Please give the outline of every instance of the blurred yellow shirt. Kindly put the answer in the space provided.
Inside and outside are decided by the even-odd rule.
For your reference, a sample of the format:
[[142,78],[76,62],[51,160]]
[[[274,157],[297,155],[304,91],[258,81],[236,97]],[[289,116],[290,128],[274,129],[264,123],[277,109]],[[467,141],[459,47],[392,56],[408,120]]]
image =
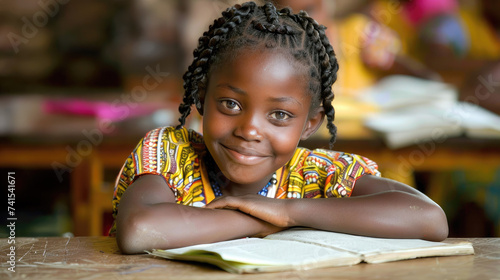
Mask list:
[[468,9],[461,9],[459,13],[462,22],[466,32],[470,39],[470,48],[468,53],[468,57],[492,60],[500,58],[500,38],[494,31],[490,25],[481,15],[477,8],[472,7]]
[[354,14],[331,25],[327,32],[327,35],[332,43],[340,66],[337,81],[333,87],[334,92],[343,95],[354,96],[358,95],[360,91],[374,84],[380,76],[377,70],[382,70],[390,68],[394,61],[395,56],[400,50],[400,43],[398,35],[395,32],[384,26],[379,24],[363,14]]

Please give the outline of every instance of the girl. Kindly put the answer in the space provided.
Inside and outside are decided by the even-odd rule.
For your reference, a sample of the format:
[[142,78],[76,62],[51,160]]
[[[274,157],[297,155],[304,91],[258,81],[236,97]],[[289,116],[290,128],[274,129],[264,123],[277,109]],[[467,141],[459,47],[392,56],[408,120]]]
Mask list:
[[[333,145],[335,134],[332,85],[336,79],[338,67],[334,52],[325,35],[324,28],[304,13],[294,14],[288,9],[277,10],[271,3],[260,6],[250,2],[227,9],[199,40],[199,46],[194,52],[194,61],[184,76],[185,95],[179,109],[182,115],[179,126],[158,128],[148,133],[128,158],[119,176],[113,201],[115,223],[110,234],[116,234],[118,246],[126,254],[139,253],[156,248],[164,249],[252,236],[264,236],[294,226],[303,226],[325,230],[381,237],[441,240],[447,237],[448,231],[446,217],[442,209],[425,195],[406,185],[380,177],[375,163],[361,156],[326,150],[308,150],[297,147],[299,141],[306,139],[316,131],[325,117]],[[203,136],[183,126],[193,103],[203,118]]]

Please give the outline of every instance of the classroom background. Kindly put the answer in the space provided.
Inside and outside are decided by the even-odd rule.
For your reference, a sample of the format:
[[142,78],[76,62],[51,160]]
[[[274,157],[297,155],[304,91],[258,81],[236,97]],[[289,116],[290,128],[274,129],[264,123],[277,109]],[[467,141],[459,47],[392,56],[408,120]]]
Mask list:
[[[106,235],[111,223],[111,200],[114,182],[125,159],[146,132],[156,127],[177,124],[177,107],[182,97],[182,76],[190,61],[199,36],[226,7],[241,1],[225,0],[40,0],[0,1],[0,161],[4,206],[0,218],[16,217],[16,236],[91,236]],[[276,5],[305,10],[325,26],[340,63],[339,79],[334,86],[338,140],[333,149],[364,155],[378,163],[383,176],[403,181],[423,191],[442,206],[448,217],[451,237],[500,237],[500,0],[324,0],[290,1],[275,1]],[[310,148],[328,147],[327,130],[320,130],[314,137],[300,144]],[[200,129],[200,117],[191,116],[188,123],[189,128]],[[15,176],[15,187],[8,187],[7,174]],[[0,237],[8,237],[7,227],[0,228]],[[8,200],[9,193],[15,193],[15,199]]]

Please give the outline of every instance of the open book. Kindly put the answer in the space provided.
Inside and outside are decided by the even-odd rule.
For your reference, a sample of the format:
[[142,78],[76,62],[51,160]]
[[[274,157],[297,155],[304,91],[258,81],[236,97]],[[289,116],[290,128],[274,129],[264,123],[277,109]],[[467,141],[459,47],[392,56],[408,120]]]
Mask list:
[[467,242],[455,243],[431,242],[417,239],[390,239],[366,237],[302,228],[294,228],[270,235],[264,238],[247,238],[208,244],[203,244],[168,250],[154,250],[149,254],[169,259],[203,262],[212,264],[232,273],[250,273],[301,270],[316,268],[354,265],[362,262],[371,263],[378,263],[424,257],[439,256],[466,255],[475,254],[471,243]]

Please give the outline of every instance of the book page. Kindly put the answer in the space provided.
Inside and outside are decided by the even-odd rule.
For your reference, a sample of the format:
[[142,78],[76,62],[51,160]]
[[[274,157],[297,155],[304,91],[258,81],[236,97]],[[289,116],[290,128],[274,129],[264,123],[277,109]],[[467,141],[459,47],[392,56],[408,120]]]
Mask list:
[[333,232],[301,228],[282,231],[268,236],[264,239],[281,240],[291,240],[324,246],[348,251],[354,253],[365,255],[380,253],[385,252],[411,250],[422,248],[427,248],[439,246],[450,246],[450,244],[439,242],[434,242],[417,239],[393,239],[366,237]]
[[162,250],[170,254],[199,255],[209,252],[217,253],[222,259],[234,262],[267,265],[303,265],[310,263],[329,261],[331,266],[335,266],[335,261],[342,265],[356,264],[362,260],[358,255],[321,246],[314,246],[306,243],[302,243],[294,241],[276,240],[269,240],[257,238],[246,238],[209,244],[196,245],[182,248],[167,250]]
[[264,238],[249,238],[197,245],[167,250],[154,250],[151,254],[169,259],[186,260],[210,263],[218,266],[230,272],[237,273],[250,273],[306,269],[352,265],[362,262],[375,263],[434,256],[463,255],[475,254],[470,242],[453,244],[440,242],[433,242],[416,239],[393,239],[366,237],[304,228],[294,228],[270,235]]

